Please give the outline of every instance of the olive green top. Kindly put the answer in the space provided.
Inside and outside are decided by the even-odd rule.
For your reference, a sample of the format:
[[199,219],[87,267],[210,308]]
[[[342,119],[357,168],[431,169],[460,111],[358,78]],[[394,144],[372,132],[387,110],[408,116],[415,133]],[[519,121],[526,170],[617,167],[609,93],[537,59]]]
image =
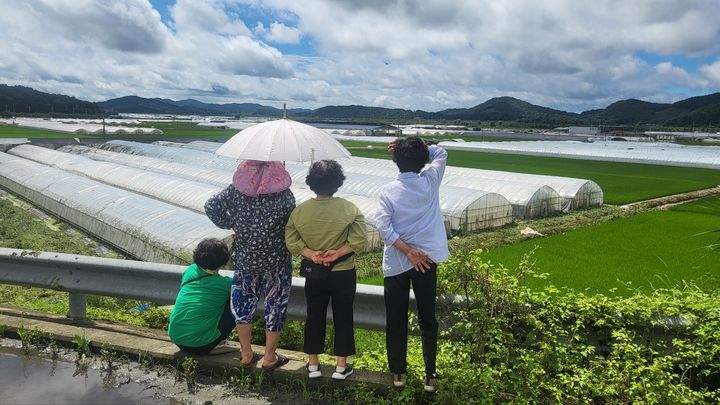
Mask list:
[[[285,229],[285,240],[288,250],[295,256],[299,256],[305,247],[313,250],[322,251],[338,249],[344,245],[348,245],[354,252],[362,252],[367,242],[365,220],[359,209],[351,202],[344,199],[335,197],[327,200],[310,199],[297,206],[291,214]],[[334,266],[333,271],[349,270],[354,268],[354,256]]]
[[[226,305],[229,300],[232,278],[210,273],[202,269],[198,265],[193,263],[184,271],[179,292],[169,320],[168,335],[175,344],[190,347],[201,347],[211,343],[221,336],[218,325]],[[207,276],[192,282],[186,282],[206,275]]]

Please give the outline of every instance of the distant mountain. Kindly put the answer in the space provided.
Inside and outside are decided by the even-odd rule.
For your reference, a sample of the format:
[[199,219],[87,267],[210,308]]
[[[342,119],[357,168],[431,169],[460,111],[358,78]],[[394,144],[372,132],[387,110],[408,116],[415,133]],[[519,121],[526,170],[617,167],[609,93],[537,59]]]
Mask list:
[[573,123],[580,123],[580,116],[577,114],[534,105],[524,101],[511,97],[496,97],[476,106],[465,109],[449,109],[437,112],[435,116],[445,119],[475,120],[482,121],[496,121],[496,120],[526,123],[552,124],[563,125]]
[[[682,127],[720,127],[720,92],[708,95],[690,98],[670,104],[648,102],[635,99],[618,101],[605,108],[586,111],[580,114],[562,111],[536,105],[511,97],[496,97],[473,107],[448,109],[436,112],[355,105],[322,107],[314,110],[306,109],[289,109],[287,115],[297,119],[318,120],[379,122],[384,121],[406,122],[419,119],[457,121],[504,121],[542,126],[585,125],[648,125]],[[0,114],[37,114],[98,115],[105,113],[133,113],[187,115],[255,116],[281,117],[282,109],[253,103],[237,103],[219,104],[207,103],[192,99],[178,100],[127,96],[96,103],[79,100],[73,97],[40,92],[27,87],[0,84]]]
[[[374,122],[381,121],[410,121],[418,119],[436,120],[493,121],[506,121],[525,124],[553,126],[572,125],[631,125],[644,124],[686,127],[720,125],[720,92],[710,95],[690,98],[671,104],[654,103],[633,99],[618,101],[603,109],[590,110],[579,114],[539,106],[511,97],[497,97],[470,108],[448,109],[436,112],[355,105],[322,107],[314,110],[300,109],[288,109],[288,115],[297,119],[314,120],[341,120]],[[281,109],[251,103],[211,104],[191,99],[176,101],[165,99],[149,99],[133,96],[127,96],[100,103],[108,112],[126,113],[229,115],[280,117]]]
[[[233,115],[278,117],[282,115],[282,109],[251,103],[240,103],[218,104],[206,103],[193,99],[189,99],[176,101],[168,99],[152,98],[144,98],[136,96],[126,96],[99,103],[108,113],[134,113],[188,115]],[[288,113],[301,113],[311,111],[304,109],[291,109]]]
[[41,92],[28,87],[20,86],[9,86],[4,84],[0,84],[0,114],[50,114],[52,113],[62,115],[102,115],[103,111],[96,103],[80,100],[74,97],[64,95],[52,94]]
[[696,126],[720,126],[720,92],[709,95],[694,97],[671,104],[646,102],[641,100],[633,99],[619,101],[610,105],[604,109],[592,110],[584,112],[580,115],[585,121],[610,125],[627,125],[648,124],[652,125],[689,127]]
[[328,106],[319,108],[303,114],[297,114],[303,117],[312,118],[324,119],[377,120],[412,120],[418,118],[431,118],[435,115],[421,110],[416,111],[401,109],[394,109],[378,107],[371,107],[355,105],[347,106]]

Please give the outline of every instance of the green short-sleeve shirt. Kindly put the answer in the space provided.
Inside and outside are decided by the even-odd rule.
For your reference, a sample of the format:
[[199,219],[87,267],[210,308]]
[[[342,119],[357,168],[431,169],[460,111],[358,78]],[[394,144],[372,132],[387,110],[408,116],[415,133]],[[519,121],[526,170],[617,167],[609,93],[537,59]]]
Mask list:
[[[211,275],[183,285],[178,294],[169,322],[168,335],[173,342],[181,346],[198,347],[209,344],[216,340],[220,335],[218,324],[226,305],[229,301],[232,282],[230,277],[215,275]],[[181,284],[201,276],[209,274],[193,263],[184,271]]]

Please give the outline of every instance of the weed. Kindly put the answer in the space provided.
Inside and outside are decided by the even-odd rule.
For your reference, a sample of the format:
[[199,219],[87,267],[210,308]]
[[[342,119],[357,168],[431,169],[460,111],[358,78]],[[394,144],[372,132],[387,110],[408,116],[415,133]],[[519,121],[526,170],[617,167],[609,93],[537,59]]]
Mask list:
[[181,367],[183,374],[183,376],[187,384],[188,389],[191,393],[195,392],[196,386],[196,382],[197,374],[196,376],[198,361],[190,356],[186,356],[181,363]]
[[75,345],[77,353],[78,353],[79,357],[89,357],[91,354],[91,345],[90,347],[91,342],[85,336],[75,335],[71,342]]

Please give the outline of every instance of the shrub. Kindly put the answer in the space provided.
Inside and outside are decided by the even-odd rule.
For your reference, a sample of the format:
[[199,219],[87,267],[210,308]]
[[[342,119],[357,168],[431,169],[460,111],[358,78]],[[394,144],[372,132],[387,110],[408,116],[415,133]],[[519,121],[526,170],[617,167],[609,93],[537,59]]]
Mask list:
[[715,402],[720,400],[720,312],[717,293],[706,293],[690,285],[682,289],[659,290],[626,298],[610,298],[600,294],[592,295],[549,287],[539,292],[523,287],[527,277],[537,277],[527,257],[515,271],[495,267],[483,261],[481,250],[455,253],[439,270],[439,292],[446,295],[459,294],[453,303],[439,305],[441,324],[450,325],[442,334],[438,360],[440,370],[445,376],[442,387],[434,399],[437,403],[482,402],[517,402],[570,403],[605,402],[684,403]]

